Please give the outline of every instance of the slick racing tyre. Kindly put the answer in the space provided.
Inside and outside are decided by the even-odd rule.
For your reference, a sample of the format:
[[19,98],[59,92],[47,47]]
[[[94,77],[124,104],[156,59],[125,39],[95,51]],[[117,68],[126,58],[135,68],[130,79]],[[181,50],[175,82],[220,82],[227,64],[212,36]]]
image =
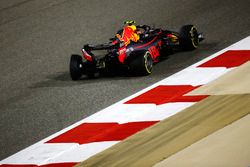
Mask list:
[[70,62],[70,75],[72,79],[72,80],[76,80],[80,79],[81,75],[82,75],[83,67],[82,57],[78,55],[71,55]]
[[180,30],[180,45],[183,50],[193,50],[197,48],[198,48],[199,43],[199,39],[198,37],[199,35],[197,30],[195,26],[191,25],[187,25],[183,26]]
[[147,52],[144,52],[144,54],[140,54],[135,56],[135,59],[132,59],[129,63],[130,70],[133,74],[140,75],[148,75],[152,73],[153,63],[152,57],[149,51],[145,51]]

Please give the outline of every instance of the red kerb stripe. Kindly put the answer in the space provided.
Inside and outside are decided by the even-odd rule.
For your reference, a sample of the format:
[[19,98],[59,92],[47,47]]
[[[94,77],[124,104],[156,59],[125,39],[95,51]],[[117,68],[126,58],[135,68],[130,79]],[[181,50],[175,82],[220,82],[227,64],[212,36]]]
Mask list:
[[146,122],[133,122],[124,124],[112,123],[84,123],[62,134],[47,142],[48,143],[76,143],[83,144],[95,142],[110,141],[119,141],[124,139],[132,135],[137,132],[142,130],[158,122],[156,121],[150,121]]
[[127,104],[134,104],[149,103],[153,103],[157,105],[163,104],[171,102],[196,102],[201,100],[207,97],[207,95],[186,96],[184,96],[184,95],[193,90],[199,87],[199,86],[183,85],[161,85],[152,89],[147,92],[140,95],[124,103]]
[[230,68],[239,66],[250,60],[250,50],[229,50],[222,54],[198,66],[199,67],[223,67]]

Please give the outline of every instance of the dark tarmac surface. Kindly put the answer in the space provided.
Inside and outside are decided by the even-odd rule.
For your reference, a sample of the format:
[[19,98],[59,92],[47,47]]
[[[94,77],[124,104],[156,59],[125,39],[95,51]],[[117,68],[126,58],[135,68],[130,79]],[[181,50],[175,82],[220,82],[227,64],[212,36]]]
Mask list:
[[[209,1],[203,0],[157,0],[131,1],[107,0],[103,1],[93,0],[53,0],[14,0],[10,1],[0,1],[0,121],[0,160],[82,119],[154,83],[212,54],[245,37],[250,35],[250,5],[248,0],[226,0],[222,1],[218,0]],[[122,25],[123,21],[128,19],[136,20],[140,24],[147,24],[172,30],[178,30],[182,25],[191,23],[196,25],[200,31],[204,32],[206,39],[197,51],[177,53],[171,56],[166,60],[157,64],[154,68],[153,74],[146,77],[126,77],[122,76],[106,78],[88,79],[74,82],[69,78],[68,66],[70,55],[74,53],[79,54],[83,44],[107,42]]]

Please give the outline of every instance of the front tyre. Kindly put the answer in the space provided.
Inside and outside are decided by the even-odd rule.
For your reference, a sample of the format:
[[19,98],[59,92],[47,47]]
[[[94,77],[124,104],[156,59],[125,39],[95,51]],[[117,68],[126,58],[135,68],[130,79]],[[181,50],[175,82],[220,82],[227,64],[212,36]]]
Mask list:
[[83,66],[82,57],[78,55],[71,55],[70,62],[70,75],[73,81],[74,80],[79,80],[82,74],[83,68]]
[[183,50],[193,50],[197,48],[198,48],[199,43],[199,39],[198,37],[199,35],[197,30],[195,26],[193,25],[187,25],[183,26],[180,30],[180,45]]
[[140,75],[148,75],[152,73],[153,66],[153,62],[152,57],[149,51],[147,51],[142,54],[136,55],[134,60],[133,58],[129,63],[130,70],[133,74]]

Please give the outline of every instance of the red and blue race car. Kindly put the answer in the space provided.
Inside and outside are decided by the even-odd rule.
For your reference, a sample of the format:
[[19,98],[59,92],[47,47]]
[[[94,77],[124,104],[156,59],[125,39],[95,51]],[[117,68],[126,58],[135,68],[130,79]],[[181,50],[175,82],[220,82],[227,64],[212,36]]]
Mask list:
[[[72,80],[76,80],[80,79],[83,74],[89,77],[93,77],[99,74],[104,74],[113,73],[119,71],[124,71],[132,74],[139,75],[148,75],[152,73],[153,65],[154,63],[158,62],[167,55],[171,54],[178,51],[182,51],[193,50],[197,48],[199,44],[204,38],[202,33],[199,33],[194,25],[183,25],[179,32],[170,31],[159,28],[152,28],[147,25],[140,25],[135,27],[140,31],[140,39],[136,42],[131,41],[128,45],[125,45],[123,41],[118,37],[123,34],[123,29],[118,31],[116,36],[113,38],[111,38],[109,43],[94,45],[87,44],[82,48],[82,52],[83,56],[77,55],[71,55],[70,62],[70,75]],[[92,53],[97,50],[105,50],[106,54],[99,58]],[[84,57],[85,61],[82,61]]]

